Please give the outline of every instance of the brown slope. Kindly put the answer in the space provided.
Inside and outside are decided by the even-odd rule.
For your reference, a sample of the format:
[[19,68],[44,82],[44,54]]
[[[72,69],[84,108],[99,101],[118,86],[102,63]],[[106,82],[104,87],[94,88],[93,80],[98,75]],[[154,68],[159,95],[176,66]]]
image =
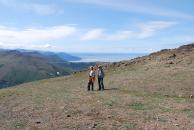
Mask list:
[[[4,89],[0,90],[0,130],[21,130],[31,128],[34,126],[40,129],[48,129],[65,130],[80,129],[89,130],[93,129],[100,130],[98,129],[108,130],[112,129],[119,130],[177,130],[193,130],[194,126],[194,98],[191,96],[194,92],[193,86],[194,82],[194,63],[190,62],[193,58],[193,51],[185,51],[185,49],[175,49],[157,52],[145,57],[138,58],[128,61],[123,61],[118,63],[110,64],[106,71],[105,83],[106,91],[102,92],[97,91],[91,92],[86,92],[87,78],[87,72],[78,73],[70,76],[35,82],[21,85],[11,89]],[[97,90],[97,84],[95,84],[95,90]],[[174,63],[169,63],[170,60]]]
[[104,64],[102,65],[106,68],[117,67],[127,66],[137,64],[171,64],[191,64],[194,60],[194,43],[186,45],[184,45],[178,48],[174,49],[165,49],[158,52],[152,53],[150,55],[136,58],[128,61],[124,61],[112,63]]

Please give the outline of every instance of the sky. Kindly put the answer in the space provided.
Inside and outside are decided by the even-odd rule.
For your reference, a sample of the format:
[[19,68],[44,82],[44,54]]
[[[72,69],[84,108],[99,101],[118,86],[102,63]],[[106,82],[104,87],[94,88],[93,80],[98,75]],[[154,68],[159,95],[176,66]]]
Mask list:
[[193,9],[194,1],[192,0],[40,0],[0,0],[0,48],[13,49],[24,49],[63,52],[77,52],[110,53],[148,53],[160,50],[166,48],[175,48],[181,45],[194,42],[194,7]]

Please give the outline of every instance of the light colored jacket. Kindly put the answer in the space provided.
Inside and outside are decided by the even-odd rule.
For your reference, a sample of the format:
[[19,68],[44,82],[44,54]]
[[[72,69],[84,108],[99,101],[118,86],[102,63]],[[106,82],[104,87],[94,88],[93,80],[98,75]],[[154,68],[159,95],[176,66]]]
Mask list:
[[95,82],[95,71],[93,70],[92,69],[89,73],[89,81]]
[[89,77],[95,77],[95,71],[93,70],[92,69],[89,73]]

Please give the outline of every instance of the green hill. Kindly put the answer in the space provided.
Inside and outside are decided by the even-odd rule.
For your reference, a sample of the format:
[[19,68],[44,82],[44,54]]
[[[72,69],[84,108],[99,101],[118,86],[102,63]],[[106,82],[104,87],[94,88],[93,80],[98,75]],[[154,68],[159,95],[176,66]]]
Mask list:
[[[75,71],[77,71],[88,68],[92,63],[72,63],[65,61],[58,56],[53,53],[49,53],[45,55],[41,53],[32,51],[33,52],[23,52],[16,50],[3,50],[5,51],[0,51],[0,88],[12,86],[23,83],[42,79],[52,78],[57,76],[61,76],[68,75]],[[57,75],[57,72],[59,72],[59,75]]]
[[[40,130],[68,130],[76,129],[85,130],[89,129],[100,130],[179,130],[192,130],[194,127],[194,100],[193,96],[194,90],[193,86],[194,82],[194,44],[184,46],[171,50],[165,50],[143,57],[111,64],[104,64],[106,74],[105,81],[105,91],[100,91],[86,92],[87,78],[87,71],[80,72],[69,76],[28,83],[13,88],[1,89],[0,92],[0,130],[17,130],[34,129],[38,128]],[[95,90],[97,90],[97,84],[95,84]]]

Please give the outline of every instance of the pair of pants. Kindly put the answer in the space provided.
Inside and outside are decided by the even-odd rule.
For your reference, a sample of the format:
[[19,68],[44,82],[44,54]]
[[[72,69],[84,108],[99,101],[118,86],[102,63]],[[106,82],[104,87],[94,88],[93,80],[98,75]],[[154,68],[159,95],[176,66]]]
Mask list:
[[98,78],[99,91],[100,90],[104,90],[104,87],[103,78]]
[[90,85],[91,87],[92,92],[94,89],[94,84],[93,80],[90,79],[88,83],[88,91],[90,91]]

